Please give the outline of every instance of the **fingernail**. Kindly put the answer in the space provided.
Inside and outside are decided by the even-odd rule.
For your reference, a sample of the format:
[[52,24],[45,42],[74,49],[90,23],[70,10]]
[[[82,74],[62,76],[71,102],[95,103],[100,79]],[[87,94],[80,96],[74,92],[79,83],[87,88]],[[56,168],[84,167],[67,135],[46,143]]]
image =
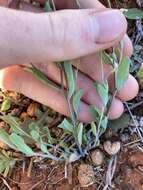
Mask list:
[[111,42],[115,40],[116,40],[121,37],[126,33],[127,27],[127,22],[123,14],[118,10],[110,10],[106,11],[97,13],[95,17],[96,21],[98,24],[99,28],[99,32],[98,36],[96,40],[97,43],[106,43]]

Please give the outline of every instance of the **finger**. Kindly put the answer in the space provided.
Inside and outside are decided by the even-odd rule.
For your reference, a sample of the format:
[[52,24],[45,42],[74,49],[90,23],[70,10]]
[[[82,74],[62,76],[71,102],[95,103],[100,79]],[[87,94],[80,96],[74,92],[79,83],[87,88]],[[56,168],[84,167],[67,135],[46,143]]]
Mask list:
[[[76,57],[80,57],[110,47],[115,43],[122,38],[126,31],[126,21],[124,17],[120,12],[116,10],[97,13],[92,10],[88,10],[88,13],[83,10],[78,10],[77,12],[73,11],[61,12],[61,15],[57,14],[53,14],[53,18],[51,18],[51,27],[53,27],[53,31],[50,31],[49,40],[48,38],[49,44],[48,53],[50,61],[57,61],[69,59],[72,59]],[[112,25],[115,25],[113,30]],[[112,17],[114,19],[111,21]]]
[[[126,84],[125,87],[118,93],[118,97],[122,100],[129,100],[136,96],[136,95],[138,91],[138,87],[137,82],[133,77],[129,77],[128,81],[126,83],[128,84],[132,84],[132,88],[129,94],[128,90],[128,86]],[[89,64],[90,60],[90,58],[88,62],[87,60],[87,67],[84,63],[85,68],[78,68],[80,69],[85,73],[89,75],[90,76],[92,76],[94,80],[102,81],[99,78],[101,75],[99,71],[98,74],[94,71],[97,69],[98,71],[102,69],[100,68],[96,68],[95,65]],[[131,56],[133,51],[133,47],[131,41],[127,35],[125,35],[123,39],[124,45],[124,55],[129,57]],[[87,7],[90,8],[92,7],[101,8],[99,9],[103,8],[103,5],[97,1],[83,1],[81,5],[85,7],[86,9]],[[37,12],[41,10],[39,8],[39,10],[32,6],[29,6],[29,4],[23,3],[21,3],[21,9],[31,11],[35,11]],[[108,66],[104,68],[106,69],[105,70],[106,75],[107,77],[110,71],[110,70]],[[96,56],[94,60],[98,59],[96,58]],[[58,1],[58,2],[62,3],[59,1]],[[87,72],[88,70],[89,72],[89,73]],[[68,2],[70,1],[65,1]],[[90,68],[91,65],[91,70]],[[112,85],[113,87],[113,82]],[[95,76],[96,74],[96,78]],[[97,65],[98,67],[98,64]],[[95,73],[92,73],[93,72]]]
[[122,89],[118,92],[117,97],[118,97],[122,100],[124,101],[128,101],[132,99],[137,96],[137,95],[139,91],[139,86],[137,80],[131,75],[129,75],[128,79],[125,83]]
[[[11,90],[21,93],[30,98],[45,105],[62,114],[68,116],[70,115],[68,111],[67,104],[65,98],[62,93],[49,86],[44,84],[38,80],[30,73],[21,69],[21,68],[17,66],[13,66],[2,70],[0,70],[0,87],[4,89]],[[89,112],[89,108],[87,104],[83,102],[81,102],[79,108],[79,120],[84,122],[88,122],[92,121],[92,118]]]
[[[94,54],[87,56],[77,60],[73,61],[73,65],[76,67],[91,78],[95,81],[102,82],[102,72],[104,72],[104,77],[109,80],[110,92],[112,92],[112,88],[114,87],[114,77],[112,76],[111,75],[109,79],[109,76],[112,70],[112,66],[105,64],[102,67],[101,56],[98,55],[100,54]],[[117,95],[121,100],[129,100],[133,98],[137,95],[138,91],[138,85],[136,79],[133,77],[129,76],[129,79],[127,80],[125,85],[123,89],[121,89]],[[126,36],[125,35],[124,42],[124,52],[123,50],[124,56],[131,56],[133,50],[132,45],[128,37]],[[128,89],[132,84],[132,88],[130,88],[130,92]]]
[[[19,62],[23,63],[34,62],[46,61],[47,59],[51,61],[60,61],[80,57],[92,53],[96,52],[102,49],[110,47],[112,45],[122,38],[126,31],[127,25],[125,18],[120,11],[114,10],[110,11],[98,12],[97,14],[95,10],[75,10],[61,11],[53,13],[45,14],[46,13],[40,14],[26,13],[22,11],[9,10],[4,8],[0,8],[0,17],[7,16],[6,22],[4,18],[1,21],[1,26],[0,31],[1,33],[0,50],[2,62],[5,66],[7,65],[18,64]],[[16,19],[16,31],[14,26],[15,23]],[[112,29],[112,25],[114,25],[114,29]],[[25,32],[28,30],[30,32]],[[7,31],[11,31],[10,33]]]
[[[41,103],[50,107],[60,113],[64,115],[69,115],[67,107],[66,101],[63,95],[60,91],[56,91],[56,90],[50,87],[45,85],[36,79],[32,74],[27,72],[23,70],[19,67],[15,66],[16,67],[7,68],[0,71],[0,78],[1,84],[0,82],[0,87],[5,89],[12,90],[16,91],[25,95]],[[80,82],[79,82],[79,86],[76,87],[78,88],[83,87],[85,91],[84,94],[86,101],[94,104],[96,103],[100,104],[101,101],[97,102],[96,92],[91,85],[89,81],[89,84],[84,84]],[[114,119],[118,117],[122,114],[123,110],[123,104],[117,99],[115,99],[112,104],[109,114],[110,119]],[[79,108],[79,120],[86,122],[92,121],[91,120],[91,116],[89,112],[89,108],[88,104],[82,101]],[[84,85],[88,85],[87,89]],[[77,81],[81,81],[83,81],[78,79]],[[93,94],[92,98],[91,94]]]
[[7,7],[8,5],[8,0],[0,0],[0,6]]
[[[102,68],[101,55],[99,54],[93,54],[72,61],[72,64],[84,73],[91,77],[94,80],[101,82],[102,80]],[[126,56],[130,57],[131,56],[133,51],[133,47],[131,42],[127,35],[125,35],[123,39],[123,55]],[[106,64],[104,64],[104,72],[105,78],[107,78],[111,72],[112,68],[110,65]]]
[[122,41],[123,41],[123,55],[126,56],[131,57],[133,53],[133,46],[131,41],[127,34],[125,34],[125,35]]
[[[124,47],[124,49],[123,50],[125,55],[129,56],[129,57],[131,56],[133,52],[133,48],[132,43],[130,39],[126,33],[123,39]],[[20,9],[26,11],[33,12],[37,13],[35,12],[39,13],[42,12],[40,13],[44,12],[44,10],[38,7],[36,7],[30,4],[25,2],[21,2],[20,5]],[[101,6],[103,9],[103,5],[97,1],[93,1],[93,0],[90,2],[90,6],[96,7],[97,9],[101,10]],[[90,1],[86,1],[86,5],[88,2]],[[84,0],[83,4],[85,2]],[[59,0],[58,2],[60,2]],[[68,2],[67,0],[66,2]],[[74,1],[75,3],[75,0]]]
[[[107,8],[97,0],[85,0],[87,1],[83,0],[79,0],[79,2],[81,6],[81,8],[87,8],[85,9],[90,8],[95,8],[99,10],[104,10]],[[133,48],[132,43],[129,37],[127,36],[129,35],[125,35],[124,38],[124,43],[125,41],[124,45],[125,44],[124,48],[125,54],[129,56],[129,57],[131,56],[133,52]],[[72,8],[70,4],[67,4],[63,1],[62,4],[62,6],[66,4],[67,7],[68,8]],[[59,3],[60,5],[60,1],[58,0],[56,0],[55,3]],[[68,1],[66,0],[66,2],[72,2],[72,0]],[[76,6],[77,8],[77,4],[76,2]],[[74,2],[76,1],[74,0],[73,0]]]
[[[99,108],[102,108],[103,106],[102,100],[100,98],[93,84],[94,82],[94,81],[85,75],[80,72],[78,72],[76,79],[76,91],[77,91],[83,88],[84,92],[82,99],[85,102],[89,105],[94,105]],[[36,64],[36,68],[37,67],[46,75],[52,80],[57,83],[60,84],[61,82],[60,70],[56,65],[52,63],[48,63],[42,64],[38,63],[40,64]],[[123,112],[123,105],[121,101],[115,98],[111,106],[109,114],[109,118],[112,119],[118,118]],[[66,83],[63,79],[64,85],[66,88]]]

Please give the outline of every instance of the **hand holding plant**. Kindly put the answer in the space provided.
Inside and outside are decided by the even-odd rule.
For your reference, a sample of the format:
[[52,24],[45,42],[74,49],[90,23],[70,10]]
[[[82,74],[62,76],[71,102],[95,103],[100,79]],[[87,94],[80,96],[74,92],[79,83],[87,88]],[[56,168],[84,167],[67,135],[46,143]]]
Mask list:
[[[130,58],[132,51],[132,45],[126,33],[127,25],[125,18],[121,12],[117,10],[110,10],[106,9],[97,1],[89,1],[80,0],[77,5],[74,0],[67,4],[60,4],[56,0],[52,7],[47,1],[46,8],[50,11],[56,7],[62,6],[62,8],[78,8],[78,6],[85,8],[95,8],[93,9],[55,11],[54,13],[42,13],[38,14],[22,12],[1,8],[0,17],[6,16],[11,24],[16,20],[17,31],[16,29],[16,37],[14,28],[3,21],[1,31],[2,39],[0,43],[1,52],[3,52],[1,66],[10,66],[0,71],[1,83],[1,87],[9,90],[13,90],[21,93],[52,108],[60,113],[70,117],[72,119],[66,119],[58,126],[64,130],[63,138],[48,142],[52,138],[49,130],[44,136],[44,128],[39,129],[36,122],[28,127],[30,132],[26,133],[17,127],[18,123],[15,119],[8,116],[2,116],[1,119],[7,122],[12,129],[13,133],[9,135],[1,129],[0,138],[12,148],[16,150],[20,151],[29,156],[38,156],[50,158],[57,160],[61,159],[65,159],[71,162],[81,157],[86,155],[88,151],[99,145],[99,138],[107,128],[108,120],[118,118],[123,112],[123,101],[132,99],[138,93],[138,85],[133,76],[129,75]],[[42,151],[40,153],[33,150],[28,146],[25,137],[35,142],[36,146]],[[8,35],[8,46],[6,39]],[[91,122],[90,125],[83,124]],[[10,35],[7,31],[11,31]],[[16,64],[18,66],[11,66]]]

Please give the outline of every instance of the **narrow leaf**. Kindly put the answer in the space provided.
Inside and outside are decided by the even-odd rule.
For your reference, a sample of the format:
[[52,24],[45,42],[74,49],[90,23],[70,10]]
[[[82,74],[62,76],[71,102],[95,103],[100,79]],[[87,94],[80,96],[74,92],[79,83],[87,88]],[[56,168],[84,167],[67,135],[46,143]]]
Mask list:
[[73,125],[66,119],[62,120],[64,121],[57,127],[64,129],[66,131],[73,133],[74,127],[73,129]]
[[11,101],[9,99],[5,99],[2,103],[1,107],[1,111],[4,111],[2,112],[9,110],[11,106]]
[[55,140],[52,136],[48,127],[46,126],[44,129],[46,137],[47,137],[49,143],[52,144],[56,141]]
[[35,141],[38,141],[40,136],[38,132],[39,131],[34,130],[33,129],[30,133],[32,137]]
[[75,85],[74,76],[73,69],[71,63],[69,61],[65,61],[64,63],[64,67],[66,75],[68,81],[69,95],[68,93],[69,100],[71,98],[74,93],[75,89]]
[[129,125],[130,120],[130,116],[127,114],[123,114],[121,117],[115,120],[113,120],[109,121],[108,126],[110,128],[113,130],[118,131],[119,129],[123,129],[128,127]]
[[24,135],[30,138],[30,136],[24,131],[23,131],[19,125],[19,124],[17,120],[19,118],[9,115],[2,115],[4,116],[0,116],[0,119],[4,121],[8,124],[9,124],[13,131],[18,134],[23,135]]
[[48,151],[47,146],[42,143],[41,142],[40,149],[43,151],[41,152],[48,153]]
[[95,136],[96,136],[97,130],[96,126],[94,122],[91,123],[91,128],[94,135]]
[[39,143],[39,147],[43,153],[45,153],[47,157],[53,160],[58,160],[58,158],[57,158],[48,151],[47,146],[43,143],[42,139],[39,140],[42,142]]
[[98,108],[94,106],[90,106],[89,109],[89,113],[90,111],[91,115],[95,121],[97,121],[101,114],[101,110]]
[[104,118],[102,120],[101,125],[104,130],[106,130],[108,122],[108,119],[105,115]]
[[115,73],[115,81],[117,90],[120,90],[124,85],[128,78],[129,74],[129,70],[131,61],[128,57],[124,57],[118,67],[116,72]]
[[46,10],[44,11],[51,12],[53,11],[51,7],[49,2],[47,1],[46,1],[44,9]]
[[0,173],[3,173],[6,168],[5,167],[4,163],[0,161]]
[[50,86],[56,89],[56,90],[60,90],[59,86],[55,83],[48,79],[46,75],[38,69],[33,65],[31,66],[33,67],[29,67],[29,68],[25,70],[31,71],[29,72],[33,72],[32,73],[35,77],[36,78],[42,82],[46,85]]
[[81,89],[77,92],[76,93],[73,97],[73,107],[76,114],[77,116],[78,110],[78,109],[82,95],[83,95],[83,90]]
[[23,138],[16,134],[17,133],[12,133],[9,138],[10,138],[11,142],[16,146],[19,151],[24,153],[25,154],[29,156],[34,156],[35,154],[31,148],[27,145],[26,144],[23,139]]
[[105,82],[102,84],[95,82],[97,83],[94,83],[95,88],[96,86],[96,90],[104,104],[106,107],[109,98],[108,91],[109,91],[108,84],[109,83]]
[[113,60],[111,56],[104,51],[101,53],[101,58],[103,62],[103,63],[113,65]]
[[129,19],[137,19],[138,18],[143,19],[143,10],[137,9],[138,8],[134,8],[126,10],[123,12],[125,16]]
[[83,123],[80,123],[78,126],[77,130],[78,134],[77,133],[78,142],[80,146],[82,145],[83,131]]
[[17,150],[16,146],[13,144],[9,138],[9,134],[3,129],[0,129],[0,141],[4,142],[6,144],[11,148],[15,150]]

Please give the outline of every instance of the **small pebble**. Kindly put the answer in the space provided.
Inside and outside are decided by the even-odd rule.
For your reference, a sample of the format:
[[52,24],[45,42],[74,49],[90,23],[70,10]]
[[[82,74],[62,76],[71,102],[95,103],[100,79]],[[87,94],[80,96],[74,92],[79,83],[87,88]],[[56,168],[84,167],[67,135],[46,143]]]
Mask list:
[[111,143],[111,141],[108,141],[104,142],[104,143],[103,147],[104,145],[104,150],[110,155],[114,155],[118,153],[119,152],[121,147],[121,143],[118,141]]
[[92,161],[94,166],[99,166],[103,164],[104,160],[104,155],[102,151],[98,149],[97,149],[93,151],[92,150],[91,157]]
[[94,183],[94,174],[93,167],[91,165],[87,164],[81,164],[78,168],[78,179],[81,187],[88,187]]

